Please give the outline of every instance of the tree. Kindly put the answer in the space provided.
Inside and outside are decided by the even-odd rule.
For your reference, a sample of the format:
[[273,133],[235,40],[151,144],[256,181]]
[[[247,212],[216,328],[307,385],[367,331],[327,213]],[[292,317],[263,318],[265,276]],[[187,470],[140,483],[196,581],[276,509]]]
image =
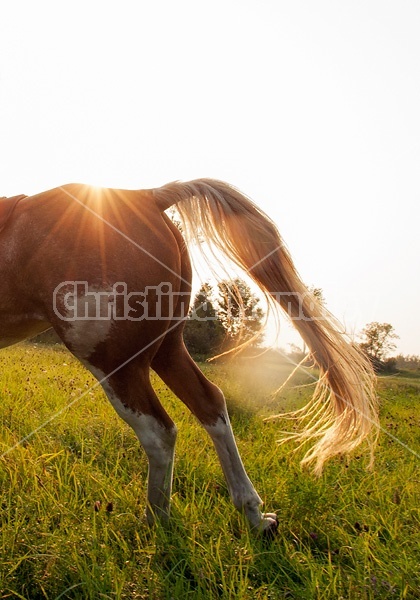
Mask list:
[[383,323],[373,322],[366,325],[366,327],[361,331],[364,340],[360,345],[363,351],[367,354],[369,358],[375,362],[382,362],[390,352],[396,348],[396,344],[392,340],[400,338],[395,332],[394,327],[388,323]]
[[184,331],[184,341],[189,351],[196,356],[202,357],[206,357],[219,352],[225,338],[225,331],[212,301],[213,295],[213,289],[208,283],[204,283],[195,297],[193,303]]
[[197,357],[206,357],[230,350],[240,343],[247,342],[256,336],[255,344],[258,339],[258,333],[262,328],[263,311],[258,305],[260,301],[247,284],[241,278],[230,281],[226,280],[218,284],[217,295],[209,283],[203,284],[194,299],[192,307],[184,329],[184,341],[189,351]]
[[218,284],[219,297],[218,300],[218,314],[225,331],[226,335],[225,349],[229,349],[239,343],[243,343],[248,341],[255,337],[262,329],[262,320],[264,316],[264,312],[259,305],[260,300],[251,290],[245,281],[237,278],[235,280],[229,281],[223,281]]

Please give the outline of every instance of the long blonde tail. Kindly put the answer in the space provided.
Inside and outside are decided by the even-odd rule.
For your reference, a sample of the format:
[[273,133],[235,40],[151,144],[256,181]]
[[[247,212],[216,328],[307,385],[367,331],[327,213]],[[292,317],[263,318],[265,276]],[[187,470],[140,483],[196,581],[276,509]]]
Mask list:
[[200,179],[189,182],[175,182],[153,190],[157,206],[163,211],[176,203],[187,239],[206,239],[219,251],[226,255],[249,274],[269,299],[286,312],[308,347],[321,373],[311,401],[298,415],[307,417],[307,424],[301,433],[290,435],[304,442],[311,439],[314,443],[303,459],[302,463],[314,463],[314,471],[319,474],[326,460],[337,454],[350,452],[364,440],[368,439],[373,447],[378,423],[374,373],[369,363],[357,347],[340,332],[340,324],[312,296],[300,278],[276,227],[269,217],[249,199],[232,186],[224,182],[210,179]]

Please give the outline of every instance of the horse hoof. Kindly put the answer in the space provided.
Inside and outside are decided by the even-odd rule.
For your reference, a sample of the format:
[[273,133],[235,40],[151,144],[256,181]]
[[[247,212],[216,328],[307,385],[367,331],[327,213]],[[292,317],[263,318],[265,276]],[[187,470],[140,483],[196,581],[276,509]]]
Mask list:
[[279,526],[279,522],[276,513],[264,513],[262,521],[260,528],[260,533],[265,540],[269,541],[275,538],[277,530]]

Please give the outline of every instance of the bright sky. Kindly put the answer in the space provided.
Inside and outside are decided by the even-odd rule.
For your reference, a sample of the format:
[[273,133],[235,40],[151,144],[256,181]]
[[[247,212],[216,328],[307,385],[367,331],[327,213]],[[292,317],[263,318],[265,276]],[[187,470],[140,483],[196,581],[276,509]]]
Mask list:
[[[420,234],[420,5],[419,0],[295,0],[214,0],[207,2],[189,0],[49,1],[17,1],[0,3],[0,195],[31,194],[72,181],[127,188],[155,187],[176,179],[214,177],[228,181],[246,192],[275,220],[306,283],[323,289],[328,308],[355,333],[370,321],[391,322],[399,336],[398,352],[420,354],[419,278]],[[287,346],[290,333],[285,329],[279,345]]]

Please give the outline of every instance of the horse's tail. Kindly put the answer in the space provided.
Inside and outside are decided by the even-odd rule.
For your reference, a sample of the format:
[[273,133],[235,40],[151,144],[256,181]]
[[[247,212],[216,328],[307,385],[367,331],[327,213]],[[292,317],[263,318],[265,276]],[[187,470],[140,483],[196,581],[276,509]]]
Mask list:
[[303,442],[309,439],[316,441],[305,456],[302,463],[315,463],[315,472],[320,473],[325,461],[335,455],[351,451],[366,438],[372,442],[376,436],[368,435],[377,431],[377,403],[374,387],[375,378],[371,366],[357,347],[340,332],[340,325],[316,300],[299,277],[288,252],[274,223],[250,200],[229,184],[211,179],[201,179],[189,182],[175,182],[153,190],[157,206],[163,211],[176,203],[187,238],[206,239],[248,273],[269,299],[274,300],[287,313],[309,349],[321,372],[312,400],[305,409],[296,413],[309,417],[303,433],[292,436]]

